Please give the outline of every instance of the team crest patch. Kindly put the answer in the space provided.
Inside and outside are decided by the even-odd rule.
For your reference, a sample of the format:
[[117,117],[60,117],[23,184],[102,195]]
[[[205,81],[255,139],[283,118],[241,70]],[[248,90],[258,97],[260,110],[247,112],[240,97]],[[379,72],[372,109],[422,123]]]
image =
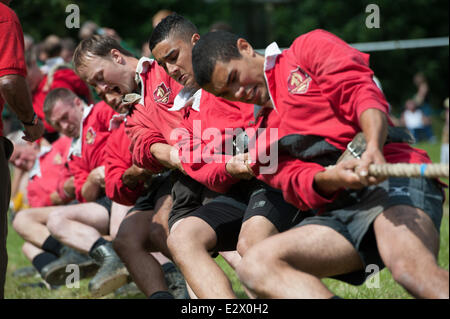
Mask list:
[[53,164],[57,165],[61,165],[62,163],[62,157],[60,153],[58,153],[54,156],[53,160]]
[[155,102],[160,103],[168,103],[171,90],[168,88],[167,87],[163,81],[155,90],[153,93]]
[[293,94],[303,94],[307,92],[311,81],[311,77],[304,71],[299,67],[296,68],[298,69],[292,70],[290,74],[288,80],[288,91]]
[[96,132],[94,131],[92,127],[89,127],[88,131],[87,129],[86,137],[85,142],[86,140],[86,144],[93,144],[95,141],[96,136]]

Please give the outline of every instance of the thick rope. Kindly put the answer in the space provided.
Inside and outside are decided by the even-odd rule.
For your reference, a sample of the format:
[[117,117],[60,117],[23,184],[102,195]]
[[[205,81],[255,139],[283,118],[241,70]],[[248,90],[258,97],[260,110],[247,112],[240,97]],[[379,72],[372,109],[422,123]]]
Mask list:
[[440,177],[445,178],[449,178],[449,165],[441,163],[431,164],[418,164],[400,163],[395,164],[373,164],[369,166],[369,175],[379,177],[417,177],[438,178]]
[[[449,164],[440,163],[422,164],[397,163],[395,164],[371,164],[369,167],[369,175],[377,177],[406,177],[415,178],[419,177],[434,178],[449,178]],[[330,166],[326,168],[331,168],[335,166]]]

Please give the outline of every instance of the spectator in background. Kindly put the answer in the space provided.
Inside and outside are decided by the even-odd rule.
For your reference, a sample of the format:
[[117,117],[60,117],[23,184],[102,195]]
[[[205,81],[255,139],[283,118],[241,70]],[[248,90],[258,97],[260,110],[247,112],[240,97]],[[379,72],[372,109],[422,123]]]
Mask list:
[[60,55],[65,62],[66,63],[70,63],[72,62],[72,58],[76,47],[76,42],[71,38],[65,38],[61,39],[61,44],[62,48],[61,53]]
[[159,10],[152,18],[152,22],[153,30],[159,23],[159,22],[165,18],[173,13],[174,12],[167,9],[161,9],[163,10]]
[[423,130],[427,140],[434,143],[436,139],[433,132],[431,122],[432,110],[430,102],[429,86],[426,78],[424,74],[419,72],[414,75],[413,80],[415,86],[417,90],[413,98],[417,106],[430,121],[427,123],[425,123]]
[[59,67],[54,67],[50,69],[48,74],[44,74],[41,69],[37,66],[35,50],[33,50],[26,52],[25,57],[28,73],[26,78],[30,89],[32,93],[32,102],[34,110],[39,118],[44,122],[44,126],[46,131],[44,135],[45,139],[51,143],[59,137],[59,133],[48,123],[46,122],[43,107],[45,98],[50,90],[62,87],[67,88],[82,98],[88,103],[92,103],[93,99],[90,90],[86,83],[79,78],[73,70],[63,64],[59,64]]
[[57,65],[61,65],[65,63],[65,62],[61,56],[62,47],[61,40],[58,36],[54,35],[48,35],[45,39],[42,45],[42,50],[44,54],[43,57],[45,57],[44,64],[41,68],[41,71],[45,74],[49,73],[51,69],[57,66]]
[[449,98],[447,97],[444,102],[445,114],[445,122],[442,133],[442,139],[441,144],[442,142],[441,149],[441,163],[449,163]]
[[429,139],[428,138],[425,127],[431,124],[431,120],[430,117],[426,116],[423,111],[419,109],[414,99],[410,99],[405,102],[405,109],[402,114],[400,122],[402,126],[404,126],[409,130],[416,140],[417,142]]

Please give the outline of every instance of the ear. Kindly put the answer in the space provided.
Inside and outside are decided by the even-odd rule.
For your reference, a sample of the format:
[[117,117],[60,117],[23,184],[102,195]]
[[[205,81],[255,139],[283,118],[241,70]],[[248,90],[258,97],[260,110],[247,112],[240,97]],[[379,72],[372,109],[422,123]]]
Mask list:
[[83,104],[82,100],[78,97],[75,97],[73,101],[73,105],[76,107],[80,108]]
[[191,44],[194,45],[195,45],[198,40],[200,39],[200,35],[198,33],[194,33],[191,38]]
[[124,63],[124,59],[121,53],[116,49],[111,49],[110,54],[111,58],[115,63],[122,64]]
[[239,38],[237,41],[237,47],[241,55],[245,55],[252,56],[254,55],[254,51],[252,47],[248,41],[242,38]]

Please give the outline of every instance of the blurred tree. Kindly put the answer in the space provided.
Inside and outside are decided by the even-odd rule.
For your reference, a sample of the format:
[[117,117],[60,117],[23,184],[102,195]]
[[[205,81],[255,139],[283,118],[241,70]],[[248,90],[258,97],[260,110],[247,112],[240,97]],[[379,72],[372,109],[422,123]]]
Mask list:
[[[152,31],[151,20],[154,13],[163,8],[172,10],[184,15],[197,25],[201,33],[206,32],[215,21],[227,21],[236,33],[247,38],[256,48],[263,48],[275,39],[281,47],[287,47],[299,35],[317,28],[325,29],[337,35],[349,43],[393,40],[448,36],[448,18],[449,0],[348,0],[344,1],[320,0],[191,0],[187,1],[167,0],[135,0],[130,2],[114,0],[93,1],[89,0],[14,0],[11,5],[21,20],[24,31],[39,41],[51,33],[78,39],[78,30],[65,28],[66,6],[72,2],[80,6],[81,23],[91,19],[101,26],[114,28],[128,44],[138,49],[147,41]],[[400,113],[404,100],[416,92],[411,79],[420,70],[428,77],[431,91],[432,104],[437,110],[442,105],[442,101],[448,94],[448,64],[449,46],[433,48],[374,52],[371,55],[371,66],[382,83],[384,91],[395,112]],[[380,28],[367,29],[365,22],[367,15],[365,9],[368,4],[377,4],[380,9]]]

